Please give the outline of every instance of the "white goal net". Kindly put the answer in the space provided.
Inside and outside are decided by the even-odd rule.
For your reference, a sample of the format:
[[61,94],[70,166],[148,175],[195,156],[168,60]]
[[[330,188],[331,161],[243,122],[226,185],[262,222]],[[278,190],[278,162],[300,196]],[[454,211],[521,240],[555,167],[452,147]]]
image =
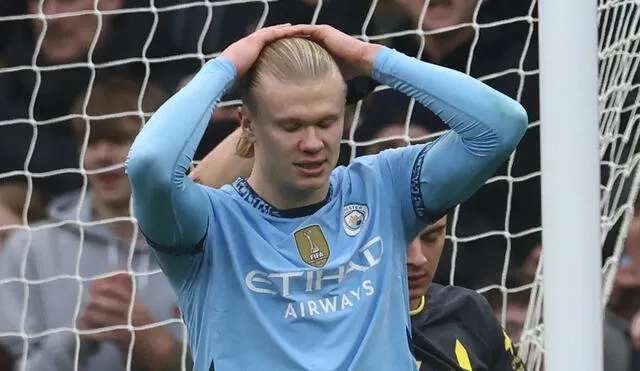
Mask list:
[[[15,303],[2,309],[12,309],[13,326],[0,327],[0,343],[6,338],[23,351],[20,362],[39,352],[49,358],[29,363],[33,370],[106,369],[119,350],[115,347],[84,349],[79,334],[114,335],[117,329],[167,329],[183,341],[187,341],[171,298],[147,291],[166,287],[158,267],[144,262],[137,245],[135,232],[123,241],[94,230],[136,221],[117,214],[107,219],[90,220],[79,205],[96,199],[89,185],[92,175],[122,170],[122,162],[110,163],[109,154],[94,152],[89,119],[110,122],[132,117],[143,122],[153,112],[142,93],[152,84],[173,92],[205,61],[217,55],[229,43],[256,28],[280,22],[330,24],[364,40],[384,43],[408,54],[468,73],[521,102],[530,115],[530,128],[520,148],[475,197],[450,213],[447,243],[436,281],[471,287],[486,295],[506,329],[511,332],[530,370],[541,370],[544,357],[544,322],[542,316],[542,267],[536,258],[540,240],[540,199],[537,10],[537,0],[260,0],[73,0],[31,0],[0,5],[0,103],[0,206],[0,236],[19,232],[23,250],[0,255],[0,259],[11,259],[11,273],[0,272],[0,293],[18,290]],[[638,194],[638,83],[640,2],[621,0],[598,0],[600,83],[602,197],[601,206],[604,292],[603,305],[607,304]],[[366,83],[350,85],[355,97],[368,96],[351,107],[341,160],[346,164],[362,150],[394,140],[412,141],[429,139],[443,133],[442,123],[432,114],[377,87],[372,93]],[[134,275],[133,292],[150,299],[149,309],[154,320],[136,325],[134,306],[128,305],[126,322],[97,331],[76,326],[87,298],[83,292],[97,280],[111,276],[114,270]],[[120,112],[89,113],[95,87],[104,82],[108,71],[122,72],[142,83],[133,104],[122,103]],[[197,153],[198,159],[234,127],[232,115],[223,108],[240,104],[230,93],[220,105]],[[34,209],[65,192],[79,189],[79,194],[65,214],[58,210],[54,220],[31,217]],[[133,369],[137,350],[129,339],[121,360],[123,369]],[[70,333],[70,346],[62,350],[45,341],[48,336],[63,339]],[[187,367],[187,352],[183,346],[178,354],[177,370]],[[127,142],[103,127],[97,131],[107,140]],[[104,106],[115,107],[123,96],[104,96]],[[118,185],[108,175],[100,181],[105,192]],[[89,131],[69,130],[72,120],[80,120]],[[92,254],[100,268],[86,268],[86,257]],[[129,247],[123,257],[113,250],[117,243]],[[53,249],[59,238],[71,238],[64,248]],[[107,256],[93,251],[96,244],[104,244]],[[57,293],[71,281],[74,291]],[[56,254],[76,248],[67,258]],[[17,180],[18,191],[7,186]],[[80,140],[68,138],[82,131]],[[67,228],[77,232],[50,232]],[[53,313],[71,307],[71,313]],[[578,257],[566,267],[581,263]],[[50,352],[68,352],[57,357]],[[3,217],[13,212],[18,218]]]

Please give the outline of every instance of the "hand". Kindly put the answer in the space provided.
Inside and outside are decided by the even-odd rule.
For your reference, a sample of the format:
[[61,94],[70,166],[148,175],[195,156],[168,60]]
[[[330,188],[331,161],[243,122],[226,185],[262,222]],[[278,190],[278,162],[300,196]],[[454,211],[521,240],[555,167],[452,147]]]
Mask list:
[[367,76],[371,75],[375,56],[382,47],[381,45],[364,42],[346,34],[328,25],[301,25],[299,32],[322,46],[329,51],[337,62],[346,81],[354,77],[363,75]]
[[284,24],[263,28],[241,39],[227,47],[221,54],[221,56],[228,58],[236,67],[238,77],[244,75],[254,64],[264,47],[268,44],[279,39],[294,36],[299,34],[304,25],[297,25],[293,26],[289,24]]
[[[129,309],[132,304],[132,278],[128,273],[94,281],[89,290],[90,298],[84,311],[77,321],[77,327],[81,330],[94,330],[112,326],[128,324]],[[128,349],[131,338],[131,332],[125,329],[114,330],[81,335],[83,339],[98,341],[110,341],[115,343],[123,349]],[[141,326],[152,322],[153,320],[149,312],[141,302],[134,300],[131,322],[132,326]]]

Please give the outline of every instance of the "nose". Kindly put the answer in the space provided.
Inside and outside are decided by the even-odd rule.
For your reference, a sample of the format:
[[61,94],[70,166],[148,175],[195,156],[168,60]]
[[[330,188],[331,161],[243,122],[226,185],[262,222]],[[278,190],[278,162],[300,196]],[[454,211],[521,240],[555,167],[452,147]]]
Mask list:
[[103,140],[101,140],[94,143],[90,144],[90,148],[87,149],[87,154],[91,153],[91,158],[97,163],[103,165],[107,165],[113,163],[114,152],[113,145]]
[[418,238],[415,238],[411,243],[408,248],[407,255],[407,264],[411,266],[419,266],[423,265],[427,263],[427,259],[423,253],[421,244]]
[[324,146],[322,139],[318,135],[316,128],[313,126],[308,126],[304,132],[304,136],[300,142],[299,145],[301,151],[306,152],[315,153],[320,151]]

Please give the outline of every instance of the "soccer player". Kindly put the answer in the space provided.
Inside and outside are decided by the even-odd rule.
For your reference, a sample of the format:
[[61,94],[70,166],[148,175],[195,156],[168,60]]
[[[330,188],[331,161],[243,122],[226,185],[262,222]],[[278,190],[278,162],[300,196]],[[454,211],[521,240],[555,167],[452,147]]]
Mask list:
[[[423,229],[409,245],[407,251],[407,263],[409,298],[412,327],[412,342],[416,359],[421,370],[464,370],[525,371],[524,364],[519,357],[512,342],[496,318],[485,298],[477,292],[460,287],[432,283],[444,248],[447,220],[446,215]],[[223,157],[230,152],[226,146],[238,141],[241,131],[236,131],[231,138],[212,150],[189,175],[206,186],[217,188],[231,182],[240,176],[250,176],[253,160],[239,157],[230,159]],[[407,145],[404,141],[381,141],[405,131],[404,124],[384,121],[377,122],[375,126],[369,127],[370,122],[363,120],[359,129],[367,129],[362,138],[365,142],[373,141],[377,142],[364,148],[363,155],[376,154],[381,149]],[[410,136],[420,137],[429,134],[418,122],[409,124],[408,131]]]
[[[422,62],[379,45],[362,42],[328,26],[284,25],[262,29],[231,45],[219,57],[207,62],[194,78],[156,112],[135,140],[126,164],[133,189],[134,208],[141,230],[160,258],[162,267],[176,291],[189,335],[196,370],[216,369],[321,370],[417,369],[409,341],[410,327],[405,248],[421,230],[477,190],[514,149],[527,127],[527,114],[517,102],[464,74]],[[368,75],[410,96],[438,114],[454,130],[433,143],[392,150],[357,160],[348,167],[335,168],[344,122],[345,81],[355,75]],[[216,189],[199,185],[186,176],[193,154],[218,99],[241,77],[243,85],[242,137],[255,161],[250,176]]]
[[409,287],[414,354],[421,370],[526,371],[525,365],[517,353],[515,346],[496,318],[491,307],[483,296],[472,290],[455,286],[445,286],[431,282],[444,246],[446,218],[443,218],[422,231],[420,235],[408,246],[408,258]]

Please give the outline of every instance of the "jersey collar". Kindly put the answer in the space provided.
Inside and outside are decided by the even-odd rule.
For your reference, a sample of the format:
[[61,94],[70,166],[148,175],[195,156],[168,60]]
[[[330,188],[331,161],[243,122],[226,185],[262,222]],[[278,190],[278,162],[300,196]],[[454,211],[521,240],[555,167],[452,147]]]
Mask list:
[[329,185],[329,189],[326,198],[321,202],[306,206],[288,209],[278,209],[258,195],[248,183],[245,178],[239,177],[234,182],[232,185],[236,192],[249,204],[259,211],[272,216],[284,218],[294,218],[307,216],[314,213],[325,205],[331,200],[333,193],[333,187],[331,183]]

